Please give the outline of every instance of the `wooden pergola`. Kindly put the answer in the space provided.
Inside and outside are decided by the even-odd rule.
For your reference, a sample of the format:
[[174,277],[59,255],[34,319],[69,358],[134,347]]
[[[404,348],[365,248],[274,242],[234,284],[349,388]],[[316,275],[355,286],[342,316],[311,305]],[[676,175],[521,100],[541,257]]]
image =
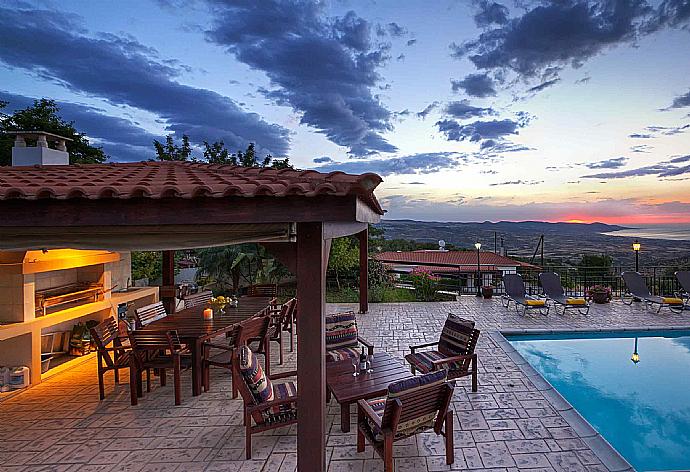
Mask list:
[[260,243],[297,276],[299,338],[297,364],[299,389],[298,406],[298,470],[303,471],[325,471],[326,411],[325,341],[325,275],[332,238],[357,234],[360,244],[360,311],[367,312],[367,224],[378,222],[383,212],[373,193],[382,180],[377,174],[350,175],[339,172],[324,174],[313,171],[279,170],[180,162],[143,162],[135,163],[62,166],[0,167],[0,250],[46,249],[57,248],[127,250],[164,250],[164,278],[160,296],[169,301],[174,295],[173,250],[251,242]]

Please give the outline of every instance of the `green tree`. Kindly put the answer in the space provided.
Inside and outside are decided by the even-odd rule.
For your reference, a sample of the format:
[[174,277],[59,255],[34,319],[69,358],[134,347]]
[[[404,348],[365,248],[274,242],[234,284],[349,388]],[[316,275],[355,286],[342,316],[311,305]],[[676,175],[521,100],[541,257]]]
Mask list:
[[233,293],[237,294],[239,291],[240,280],[242,276],[242,267],[241,263],[242,245],[230,245],[227,246],[207,248],[198,250],[199,264],[200,271],[197,273],[197,277],[205,275],[213,279],[221,290],[231,287]]
[[341,290],[340,277],[344,274],[357,268],[359,263],[359,250],[352,237],[337,238],[332,240],[328,266],[328,270],[334,275],[338,289]]
[[167,135],[165,144],[164,144],[157,140],[152,141],[156,152],[156,156],[159,161],[185,161],[189,160],[192,151],[188,135],[182,135],[182,142],[181,147],[175,144],[172,135]]
[[204,158],[208,163],[215,164],[228,164],[237,165],[237,155],[229,152],[222,140],[220,141],[216,141],[212,144],[210,144],[206,141],[203,142],[204,146]]
[[67,143],[67,149],[70,155],[70,163],[78,163],[85,164],[105,162],[108,158],[101,147],[92,146],[85,135],[77,131],[73,121],[67,121],[60,116],[58,106],[54,100],[42,99],[34,101],[33,105],[21,110],[16,110],[12,115],[1,112],[9,103],[0,101],[0,165],[11,165],[11,149],[13,145],[14,137],[9,135],[4,135],[2,131],[43,131],[59,135],[73,140]]
[[591,254],[587,254],[582,256],[578,264],[578,272],[587,274],[590,276],[603,276],[609,274],[613,263],[613,259],[611,256],[604,254],[599,255]]

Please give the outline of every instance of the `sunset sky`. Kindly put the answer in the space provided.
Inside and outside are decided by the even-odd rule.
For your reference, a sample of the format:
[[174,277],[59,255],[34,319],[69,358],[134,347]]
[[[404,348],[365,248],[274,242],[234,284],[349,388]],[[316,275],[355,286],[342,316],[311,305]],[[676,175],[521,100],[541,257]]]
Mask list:
[[355,173],[377,172],[385,179],[377,193],[390,218],[460,221],[508,220],[593,221],[628,224],[690,222],[690,0],[505,0],[407,1],[393,0],[336,0],[324,2],[260,0],[12,1],[0,1],[0,99],[10,102],[6,112],[29,105],[34,98],[54,98],[61,104],[62,114],[118,162],[153,158],[152,139],[189,134],[194,144],[222,139],[234,151],[252,143],[275,156],[288,156],[295,167]]

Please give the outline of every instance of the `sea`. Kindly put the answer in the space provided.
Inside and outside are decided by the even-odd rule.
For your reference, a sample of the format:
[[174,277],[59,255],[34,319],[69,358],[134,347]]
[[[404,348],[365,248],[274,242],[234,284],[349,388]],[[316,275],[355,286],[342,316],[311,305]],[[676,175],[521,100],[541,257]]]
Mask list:
[[607,235],[629,237],[653,239],[675,240],[690,241],[690,224],[652,224],[648,225],[639,225],[635,227],[626,227],[626,229],[603,233]]

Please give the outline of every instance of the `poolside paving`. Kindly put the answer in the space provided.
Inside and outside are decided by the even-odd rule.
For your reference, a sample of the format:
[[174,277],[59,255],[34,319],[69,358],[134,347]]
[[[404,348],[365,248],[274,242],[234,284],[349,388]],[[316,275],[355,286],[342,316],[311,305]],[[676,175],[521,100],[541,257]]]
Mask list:
[[[183,375],[183,404],[174,407],[171,383],[161,388],[155,379],[152,392],[146,394],[137,407],[130,406],[128,384],[113,385],[112,374],[107,375],[106,400],[99,403],[94,360],[89,360],[28,390],[0,401],[0,470],[9,471],[296,471],[296,425],[255,436],[252,461],[244,461],[241,401],[230,399],[230,377],[218,368],[212,371],[211,392],[192,398],[189,374]],[[618,464],[607,468],[593,451],[602,446],[585,427],[572,427],[572,410],[563,409],[538,380],[524,372],[492,332],[504,329],[571,329],[690,326],[690,312],[675,315],[667,310],[658,315],[636,304],[629,307],[618,302],[594,306],[587,317],[578,314],[541,316],[534,313],[525,317],[504,309],[497,301],[463,297],[457,302],[394,304],[371,304],[369,313],[358,318],[362,335],[381,349],[401,359],[410,345],[436,339],[448,311],[474,320],[483,332],[478,347],[480,363],[479,392],[471,393],[468,379],[459,379],[452,407],[455,414],[455,465],[446,466],[443,439],[428,432],[394,445],[397,472],[459,470],[492,471],[596,471],[617,470]],[[364,453],[356,453],[355,432],[340,433],[338,405],[333,401],[328,408],[328,430],[327,455],[330,471],[382,471],[384,465],[368,446]],[[296,354],[287,352],[285,366],[274,365],[274,371],[295,369]],[[333,312],[355,307],[343,304],[328,306]]]

